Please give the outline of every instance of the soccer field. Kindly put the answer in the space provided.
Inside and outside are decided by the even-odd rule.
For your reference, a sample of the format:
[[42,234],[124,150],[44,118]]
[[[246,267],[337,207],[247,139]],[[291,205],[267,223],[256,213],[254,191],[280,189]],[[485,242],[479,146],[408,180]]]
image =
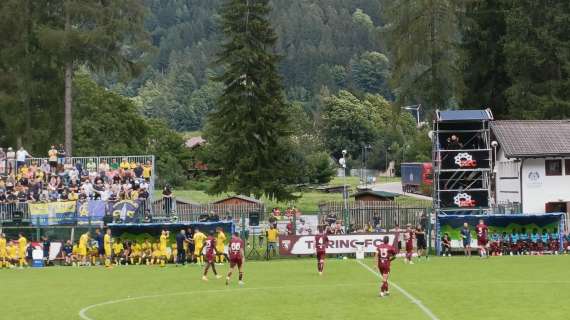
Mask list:
[[[493,257],[487,260],[476,258],[436,258],[405,266],[400,258],[393,262],[391,281],[407,294],[391,286],[391,297],[378,298],[379,279],[365,265],[376,271],[372,258],[364,261],[328,259],[324,276],[318,277],[315,260],[310,259],[251,262],[245,265],[245,286],[239,287],[235,276],[230,287],[226,287],[223,279],[216,280],[210,275],[210,282],[201,282],[201,268],[194,266],[182,267],[130,266],[106,270],[100,267],[61,267],[19,270],[0,270],[0,319],[82,319],[86,320],[119,319],[211,319],[220,318],[278,320],[303,319],[542,319],[567,319],[570,312],[570,256],[548,256],[516,257]],[[227,270],[226,265],[217,267],[224,275]]]

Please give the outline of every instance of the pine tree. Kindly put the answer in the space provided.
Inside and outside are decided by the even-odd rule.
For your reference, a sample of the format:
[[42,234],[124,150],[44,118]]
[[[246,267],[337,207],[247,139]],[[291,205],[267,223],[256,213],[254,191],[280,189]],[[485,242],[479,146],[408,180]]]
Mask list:
[[78,66],[85,66],[94,71],[119,72],[123,74],[136,73],[139,69],[138,59],[141,55],[141,49],[146,47],[146,35],[143,24],[144,8],[139,0],[110,1],[106,0],[57,0],[49,3],[50,21],[37,29],[37,36],[40,47],[54,57],[64,72],[65,145],[68,154],[72,154],[72,119],[73,93],[72,89],[74,72]]
[[458,62],[459,53],[458,48],[460,39],[459,28],[459,19],[463,1],[449,0],[384,0],[385,8],[386,28],[388,35],[388,48],[390,48],[390,60],[393,64],[392,82],[400,104],[422,103],[425,107],[429,109],[454,107],[461,92],[462,84]]
[[274,52],[277,38],[268,19],[270,8],[267,0],[226,0],[221,9],[221,27],[226,40],[218,56],[217,65],[223,68],[223,72],[217,80],[223,83],[225,87],[215,110],[208,118],[205,136],[208,142],[208,165],[222,170],[211,191],[215,193],[230,191],[247,195],[259,196],[263,195],[281,200],[293,198],[289,185],[295,181],[296,175],[295,165],[298,157],[291,148],[291,122],[288,114],[290,107],[285,103],[281,80],[278,74],[277,66],[279,58]]
[[511,85],[506,69],[506,58],[504,52],[504,43],[503,39],[506,33],[505,13],[510,4],[502,0],[482,0],[469,3],[466,9],[466,22],[463,29],[463,77],[465,84],[465,91],[463,99],[463,108],[473,108],[488,107],[492,109],[495,118],[504,118],[508,117],[509,112],[505,94],[505,90]]

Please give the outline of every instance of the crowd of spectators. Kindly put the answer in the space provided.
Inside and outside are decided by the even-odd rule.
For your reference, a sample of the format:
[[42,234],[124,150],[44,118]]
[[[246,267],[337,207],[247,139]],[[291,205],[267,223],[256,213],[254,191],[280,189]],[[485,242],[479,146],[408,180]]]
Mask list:
[[153,165],[151,161],[144,163],[130,161],[126,158],[111,158],[109,163],[103,159],[99,161],[93,158],[82,161],[73,161],[66,153],[62,145],[57,146],[53,145],[49,150],[46,159],[35,159],[22,147],[15,153],[12,148],[8,148],[6,152],[0,147],[0,204],[85,200],[136,200],[141,199],[145,200],[150,197],[149,188]]

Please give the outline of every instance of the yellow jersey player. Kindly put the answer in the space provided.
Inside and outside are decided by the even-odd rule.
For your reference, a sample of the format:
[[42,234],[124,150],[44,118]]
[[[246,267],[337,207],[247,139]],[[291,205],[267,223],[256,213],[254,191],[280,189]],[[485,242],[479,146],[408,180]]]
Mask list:
[[111,266],[112,251],[112,247],[111,230],[107,229],[105,234],[104,237],[104,247],[105,263],[105,267],[110,268]]
[[159,250],[160,244],[158,243],[154,243],[153,246],[152,257],[151,264],[157,264],[160,259],[161,255],[161,251]]
[[168,255],[167,252],[167,247],[169,235],[169,231],[165,230],[163,230],[160,237],[160,245],[159,249],[161,254],[161,259],[160,261],[161,267],[164,267]]
[[83,266],[87,265],[87,249],[89,238],[89,232],[86,232],[80,236],[78,248],[79,260],[82,262],[80,262]]
[[9,266],[8,261],[7,247],[7,243],[6,238],[4,233],[0,234],[0,268],[8,267]]
[[194,251],[194,256],[196,257],[197,261],[200,265],[204,265],[204,260],[202,252],[204,244],[204,239],[205,241],[206,237],[198,228],[195,228],[193,237],[195,250]]
[[72,265],[77,266],[78,266],[79,256],[79,247],[77,242],[75,242],[72,249],[72,255],[71,259],[72,261]]
[[218,227],[216,231],[217,231],[216,240],[216,262],[220,264],[224,262],[225,255],[224,254],[225,245],[224,245],[227,238],[226,237],[225,233],[223,232],[223,228],[219,227]]
[[140,244],[134,241],[131,247],[131,253],[130,257],[131,263],[133,266],[135,264],[140,265],[142,260],[141,255],[142,257],[142,248]]
[[9,264],[11,263],[12,267],[16,265],[18,260],[17,257],[17,247],[12,243],[10,243],[7,247],[7,252]]
[[115,239],[112,247],[114,256],[115,264],[117,266],[119,266],[121,263],[123,251],[123,245],[120,240],[121,239]]
[[152,258],[152,246],[149,240],[150,239],[145,239],[142,245],[141,244],[142,256],[142,260],[145,264],[150,265]]
[[28,265],[26,261],[26,256],[27,240],[24,236],[23,233],[19,233],[18,246],[18,250],[19,264],[20,268],[24,268],[23,267]]

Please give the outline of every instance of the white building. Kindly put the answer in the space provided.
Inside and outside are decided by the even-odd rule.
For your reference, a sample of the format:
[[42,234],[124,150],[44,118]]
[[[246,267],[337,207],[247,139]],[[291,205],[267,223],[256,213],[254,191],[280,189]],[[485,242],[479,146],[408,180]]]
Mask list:
[[516,121],[492,121],[491,128],[494,139],[498,144],[496,148],[495,179],[494,198],[498,204],[511,203],[521,203],[523,213],[567,212],[570,207],[570,120],[556,120]]

